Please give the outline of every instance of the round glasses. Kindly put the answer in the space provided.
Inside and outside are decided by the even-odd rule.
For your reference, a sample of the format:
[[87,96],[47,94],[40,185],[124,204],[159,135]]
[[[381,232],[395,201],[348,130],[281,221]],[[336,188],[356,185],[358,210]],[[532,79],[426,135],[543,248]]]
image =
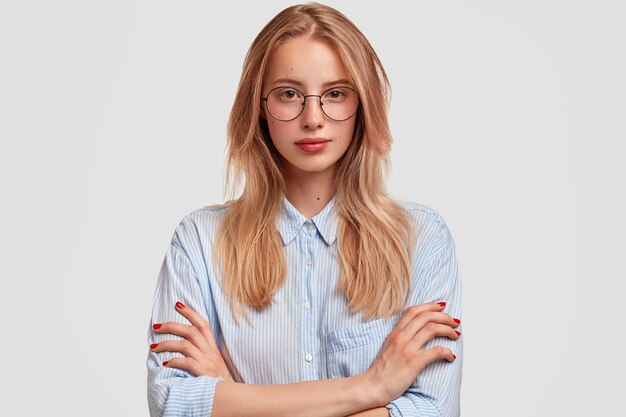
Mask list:
[[329,118],[335,121],[344,121],[352,117],[356,114],[359,102],[357,92],[349,87],[340,86],[331,88],[325,91],[320,95],[306,95],[296,88],[283,86],[279,86],[269,91],[266,97],[262,97],[266,104],[267,110],[274,119],[281,121],[290,121],[296,119],[303,112],[306,102],[306,97],[318,97],[320,106],[323,113]]

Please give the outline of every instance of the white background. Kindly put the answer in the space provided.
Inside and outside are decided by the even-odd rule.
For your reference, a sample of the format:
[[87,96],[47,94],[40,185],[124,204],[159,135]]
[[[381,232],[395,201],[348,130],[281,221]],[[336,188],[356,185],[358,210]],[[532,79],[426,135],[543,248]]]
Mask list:
[[[623,416],[625,362],[622,304],[626,229],[624,187],[626,9],[621,1],[495,1],[328,2],[350,17],[368,37],[384,63],[393,87],[391,122],[395,139],[389,187],[394,196],[431,206],[443,215],[456,241],[463,282],[465,355],[462,397],[463,416]],[[173,230],[185,214],[204,205],[221,202],[226,122],[248,46],[267,21],[291,2],[125,1],[75,1],[6,1],[0,7],[0,155],[2,260],[0,370],[2,377],[0,414],[16,416],[147,416],[146,377],[147,333],[155,281]]]

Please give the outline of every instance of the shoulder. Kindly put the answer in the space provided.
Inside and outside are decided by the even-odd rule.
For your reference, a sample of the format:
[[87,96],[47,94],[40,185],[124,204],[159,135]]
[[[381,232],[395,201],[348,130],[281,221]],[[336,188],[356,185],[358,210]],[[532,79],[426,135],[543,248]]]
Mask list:
[[441,232],[446,226],[445,220],[441,214],[430,206],[420,203],[403,200],[397,200],[398,204],[403,208],[414,222],[418,228],[431,228],[439,230]]
[[414,222],[416,233],[416,242],[414,248],[412,260],[412,289],[409,304],[414,305],[433,301],[445,300],[452,306],[460,305],[460,296],[461,286],[455,243],[441,213],[426,205],[408,201],[397,202],[405,209]]
[[227,204],[222,205],[216,205],[206,206],[196,209],[184,215],[177,225],[172,239],[172,243],[180,247],[189,246],[195,246],[199,245],[204,246],[213,239],[216,233],[222,217],[227,209]]
[[403,200],[398,200],[397,202],[404,210],[408,212],[414,216],[420,216],[428,219],[434,221],[441,221],[442,217],[436,210],[429,206],[421,203],[411,201]]
[[429,206],[424,204],[410,201],[399,200],[398,203],[407,213],[414,226],[417,240],[416,243],[418,251],[428,250],[428,252],[437,252],[447,246],[454,245],[452,237],[444,218],[441,213]]

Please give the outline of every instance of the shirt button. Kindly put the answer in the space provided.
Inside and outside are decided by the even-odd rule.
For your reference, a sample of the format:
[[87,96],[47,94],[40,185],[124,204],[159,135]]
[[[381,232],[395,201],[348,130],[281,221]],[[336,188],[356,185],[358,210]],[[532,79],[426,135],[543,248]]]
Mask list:
[[309,302],[307,302],[304,304],[304,308],[307,310],[309,310],[311,306]]
[[306,260],[306,264],[309,265],[311,265],[312,261],[312,260],[311,258],[307,258]]
[[309,223],[307,226],[308,231],[312,231],[313,229],[313,225]]
[[309,362],[312,360],[312,355],[310,354],[306,354],[305,359],[308,363]]

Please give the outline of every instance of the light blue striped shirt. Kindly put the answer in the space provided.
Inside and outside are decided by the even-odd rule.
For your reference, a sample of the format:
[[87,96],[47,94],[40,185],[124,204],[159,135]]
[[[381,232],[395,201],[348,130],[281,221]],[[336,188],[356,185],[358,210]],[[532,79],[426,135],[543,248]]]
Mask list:
[[[234,378],[240,382],[255,384],[283,384],[356,375],[369,369],[401,314],[367,321],[360,313],[350,314],[344,295],[336,291],[339,274],[337,255],[338,218],[333,199],[309,221],[283,196],[283,209],[276,224],[284,245],[288,269],[286,280],[274,295],[275,303],[260,313],[250,308],[250,321],[243,319],[236,323],[230,306],[213,273],[211,251],[221,217],[227,208],[202,208],[187,214],[176,228],[158,277],[148,338],[148,344],[181,338],[171,334],[154,334],[151,324],[172,321],[189,324],[173,307],[178,300],[197,311],[209,321],[221,352]],[[429,207],[414,202],[399,202],[416,223],[417,231],[412,267],[413,286],[409,305],[438,301],[447,302],[444,312],[462,320],[461,284],[453,240],[441,216]],[[459,416],[463,342],[462,336],[456,340],[439,336],[428,342],[424,349],[437,345],[449,348],[458,356],[454,362],[439,360],[428,365],[403,395],[388,404],[391,416]],[[147,359],[149,408],[151,416],[210,416],[215,386],[221,379],[207,376],[195,377],[186,371],[163,367],[161,362],[183,354],[172,352],[150,352]]]

